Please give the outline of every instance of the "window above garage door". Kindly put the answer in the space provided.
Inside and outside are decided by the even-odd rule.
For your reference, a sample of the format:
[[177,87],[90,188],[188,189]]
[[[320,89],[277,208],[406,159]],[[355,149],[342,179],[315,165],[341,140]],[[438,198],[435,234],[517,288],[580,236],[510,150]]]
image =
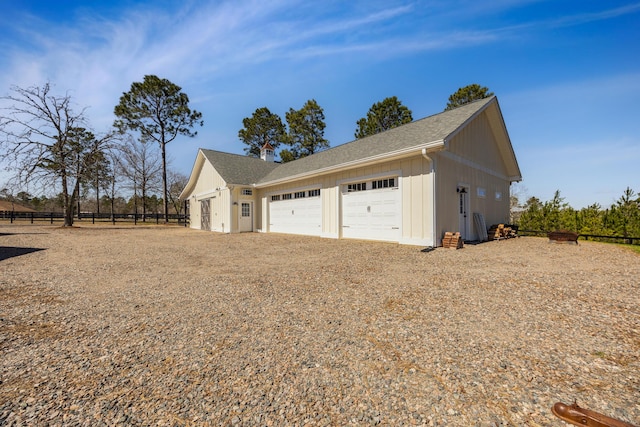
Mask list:
[[289,192],[285,193],[271,195],[271,201],[273,202],[277,201],[286,200],[316,197],[320,197],[320,189],[316,188],[311,190],[299,191],[293,193]]
[[371,180],[353,183],[346,184],[343,188],[343,192],[354,192],[372,190],[388,188],[394,189],[398,188],[398,177],[390,177],[388,178]]

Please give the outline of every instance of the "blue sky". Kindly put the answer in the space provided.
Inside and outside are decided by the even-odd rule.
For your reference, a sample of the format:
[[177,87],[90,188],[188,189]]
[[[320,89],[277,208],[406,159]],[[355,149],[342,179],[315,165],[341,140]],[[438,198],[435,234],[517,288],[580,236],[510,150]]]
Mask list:
[[11,86],[29,87],[51,81],[58,94],[70,93],[79,107],[87,106],[93,129],[105,132],[114,120],[113,109],[122,93],[151,73],[180,85],[191,98],[191,107],[203,113],[204,125],[195,139],[179,138],[167,146],[172,168],[188,175],[199,147],[242,154],[244,146],[237,137],[243,119],[264,105],[284,119],[285,112],[313,98],[325,109],[327,138],[332,147],[353,140],[357,120],[364,116],[373,103],[396,95],[417,119],[443,111],[449,95],[465,85],[479,82],[497,95],[524,179],[517,189],[520,196],[550,200],[557,189],[575,209],[595,203],[607,207],[620,197],[627,186],[640,193],[640,1],[540,0],[323,1],[317,2],[288,0],[182,1],[36,1],[4,2],[0,22],[0,95],[8,94]]

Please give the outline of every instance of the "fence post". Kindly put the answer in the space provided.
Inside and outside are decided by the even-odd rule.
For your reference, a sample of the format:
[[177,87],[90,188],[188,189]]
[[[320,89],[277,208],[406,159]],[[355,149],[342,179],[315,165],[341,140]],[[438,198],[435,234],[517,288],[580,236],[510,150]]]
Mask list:
[[52,211],[50,214],[50,223],[53,224],[53,219],[54,215]]
[[10,218],[10,223],[13,224],[14,220],[14,211],[11,211]]
[[156,213],[156,224],[159,224],[159,215],[160,214]]
[[134,225],[137,225],[137,212],[135,212],[134,215]]
[[31,224],[35,223],[34,222],[34,212],[31,212],[30,214],[31,220]]

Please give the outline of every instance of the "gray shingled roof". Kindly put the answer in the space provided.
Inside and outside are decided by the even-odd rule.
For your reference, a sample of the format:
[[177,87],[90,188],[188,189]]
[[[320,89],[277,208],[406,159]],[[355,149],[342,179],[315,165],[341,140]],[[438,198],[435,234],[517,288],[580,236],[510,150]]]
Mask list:
[[210,150],[202,149],[203,153],[228,184],[247,185],[271,182],[345,164],[412,148],[438,141],[443,141],[494,100],[495,96],[464,105],[458,108],[430,116],[381,133],[340,145],[304,158],[283,164],[267,162],[256,158]]
[[261,159],[247,156],[228,153],[213,150],[201,149],[207,160],[211,163],[227,184],[244,185],[251,185],[257,182],[273,170],[281,165],[277,163],[267,162]]
[[495,99],[495,97],[492,97],[473,102],[452,110],[447,111],[418,120],[381,133],[340,145],[298,160],[282,164],[260,180],[260,184],[278,180],[363,159],[394,152],[432,142],[444,140],[478,112]]

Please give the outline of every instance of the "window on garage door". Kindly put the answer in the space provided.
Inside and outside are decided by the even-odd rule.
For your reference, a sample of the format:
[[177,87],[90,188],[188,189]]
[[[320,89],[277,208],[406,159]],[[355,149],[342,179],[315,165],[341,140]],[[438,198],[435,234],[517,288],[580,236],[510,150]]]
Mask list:
[[396,182],[396,178],[384,178],[386,179],[376,180],[372,181],[372,189],[393,188],[397,188]]
[[354,183],[347,184],[345,188],[347,192],[354,192],[372,190],[389,188],[396,189],[398,188],[398,181],[397,177],[392,177],[388,178],[374,180],[362,182]]
[[348,184],[347,187],[347,192],[350,192],[363,191],[367,190],[367,184],[366,182],[362,182],[360,183],[356,183]]

